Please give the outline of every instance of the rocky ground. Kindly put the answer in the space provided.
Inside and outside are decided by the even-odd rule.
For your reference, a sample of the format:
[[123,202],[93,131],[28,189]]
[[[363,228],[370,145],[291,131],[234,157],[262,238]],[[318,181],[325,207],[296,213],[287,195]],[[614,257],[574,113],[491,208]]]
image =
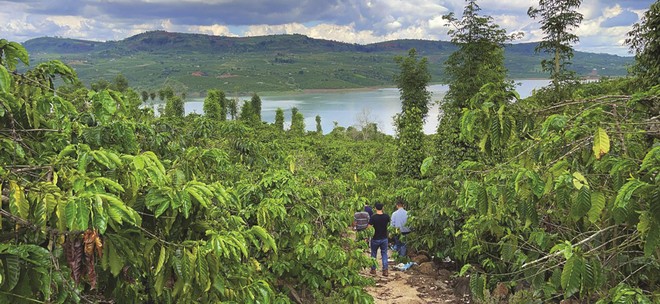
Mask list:
[[375,286],[366,289],[375,299],[375,303],[392,304],[415,304],[438,303],[470,303],[469,296],[469,288],[467,283],[460,280],[456,280],[451,276],[455,273],[449,269],[452,266],[438,261],[432,261],[424,254],[411,255],[411,259],[418,264],[404,271],[396,270],[394,262],[390,262],[390,267],[389,276],[385,277],[381,273],[380,252],[377,259],[379,263],[379,270],[376,275],[371,275],[368,268],[364,270],[364,275],[374,278],[376,282]]

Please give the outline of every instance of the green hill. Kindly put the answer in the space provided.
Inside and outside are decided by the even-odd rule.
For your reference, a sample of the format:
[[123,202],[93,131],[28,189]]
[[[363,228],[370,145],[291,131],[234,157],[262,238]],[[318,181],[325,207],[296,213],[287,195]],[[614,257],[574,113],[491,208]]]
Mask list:
[[[451,43],[443,41],[413,40],[397,40],[364,45],[311,38],[303,35],[277,35],[254,37],[228,37],[153,31],[130,37],[120,41],[98,42],[61,38],[44,37],[26,41],[24,45],[32,55],[33,63],[54,59],[59,59],[72,66],[84,82],[92,82],[102,78],[110,80],[120,73],[127,77],[133,87],[150,90],[170,85],[195,95],[204,93],[207,89],[216,88],[231,92],[250,92],[281,91],[305,89],[338,89],[393,85],[392,77],[399,70],[393,60],[394,56],[403,55],[411,48],[416,48],[419,54],[428,58],[434,82],[443,82],[443,63],[455,48]],[[579,75],[616,76],[625,75],[627,66],[632,63],[632,58],[612,55],[576,52],[572,67]],[[534,54],[535,43],[512,44],[506,48],[506,63],[512,78],[544,78],[548,75],[540,72],[540,62],[544,54]]]

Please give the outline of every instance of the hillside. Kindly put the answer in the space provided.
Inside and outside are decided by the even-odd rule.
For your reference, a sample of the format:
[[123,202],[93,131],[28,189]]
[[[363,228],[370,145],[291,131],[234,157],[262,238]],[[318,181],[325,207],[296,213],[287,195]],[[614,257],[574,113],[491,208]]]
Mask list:
[[[393,57],[399,55],[414,47],[423,56],[428,57],[434,82],[443,82],[443,63],[455,48],[451,43],[443,41],[397,40],[364,45],[310,38],[302,35],[277,35],[254,37],[228,37],[153,31],[130,37],[120,41],[98,42],[61,38],[44,37],[26,41],[24,45],[32,55],[32,63],[53,59],[59,59],[72,66],[83,81],[88,83],[102,78],[110,80],[119,73],[124,74],[134,87],[150,90],[170,85],[193,95],[202,94],[208,89],[217,88],[230,92],[249,92],[280,91],[304,89],[322,89],[351,88],[392,85],[392,77],[397,70]],[[617,76],[626,74],[626,66],[632,62],[632,58],[603,54],[575,52],[573,68],[579,75]],[[534,43],[508,45],[506,52],[506,63],[512,78],[543,78],[548,76],[540,71],[541,55],[534,53]]]

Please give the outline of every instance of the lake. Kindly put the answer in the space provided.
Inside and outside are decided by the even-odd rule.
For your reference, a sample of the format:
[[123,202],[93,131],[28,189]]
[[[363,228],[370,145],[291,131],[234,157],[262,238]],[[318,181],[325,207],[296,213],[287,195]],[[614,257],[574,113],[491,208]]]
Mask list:
[[[260,96],[262,100],[262,120],[269,123],[274,123],[276,108],[283,108],[285,116],[285,127],[290,126],[291,107],[297,107],[304,116],[306,129],[312,131],[316,130],[316,124],[315,119],[316,115],[320,115],[323,132],[327,134],[333,129],[335,121],[341,127],[358,126],[363,122],[375,122],[381,132],[391,135],[395,135],[395,128],[393,124],[393,116],[401,111],[401,104],[398,88],[384,88],[371,90],[343,91],[316,93],[296,93],[288,95],[266,96]],[[430,109],[424,128],[425,134],[431,134],[436,132],[439,110],[437,102],[442,99],[448,87],[444,85],[432,85],[428,87],[432,94],[433,105]],[[522,98],[531,95],[532,90],[540,88],[549,84],[550,80],[517,80],[518,85],[517,90]],[[185,103],[185,113],[203,113],[203,98],[195,98]],[[241,100],[249,99],[249,97],[242,97]]]

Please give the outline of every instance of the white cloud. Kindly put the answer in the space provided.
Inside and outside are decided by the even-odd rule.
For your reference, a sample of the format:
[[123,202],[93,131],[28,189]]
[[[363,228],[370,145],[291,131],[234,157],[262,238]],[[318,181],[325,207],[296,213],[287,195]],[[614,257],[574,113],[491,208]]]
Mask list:
[[526,14],[527,10],[530,6],[538,6],[538,1],[530,0],[508,0],[504,1],[500,0],[484,0],[478,2],[478,3],[482,9],[491,8],[496,8],[499,10],[505,10],[509,11],[511,10],[520,11]]
[[616,6],[611,7],[607,7],[603,9],[603,17],[610,18],[617,16],[622,13],[623,10],[619,4],[614,5]]
[[390,22],[385,25],[385,29],[386,28],[391,31],[394,30],[396,30],[402,27],[402,24],[398,21],[395,20],[395,21]]
[[244,34],[246,36],[259,36],[275,34],[302,34],[314,38],[365,44],[397,39],[437,39],[434,34],[429,33],[426,27],[418,26],[408,27],[383,35],[379,35],[370,30],[356,30],[354,24],[346,25],[320,24],[309,27],[298,23],[281,25],[258,25],[250,26]]
[[213,35],[220,36],[237,36],[236,34],[232,33],[230,29],[226,26],[215,24],[208,26],[192,26],[188,27],[188,32],[194,32]]
[[447,21],[442,18],[442,16],[436,16],[429,20],[428,21],[428,25],[429,29],[435,30],[444,28],[448,23]]
[[494,22],[503,28],[509,31],[518,31],[522,29],[525,25],[529,24],[529,18],[513,15],[507,14],[505,15],[497,15],[493,16]]
[[[282,33],[297,33],[319,38],[356,43],[368,43],[400,38],[417,39],[437,39],[448,40],[446,23],[441,16],[452,11],[458,16],[462,14],[465,0],[274,0],[80,0],[76,1],[64,0],[0,0],[0,37],[20,41],[41,36],[60,36],[96,40],[122,39],[145,31],[158,29],[170,31],[199,33],[229,36],[249,36]],[[580,27],[574,31],[582,38],[576,48],[580,50],[605,50],[611,47],[611,53],[627,54],[619,44],[624,40],[635,13],[640,16],[653,0],[584,0],[579,10],[586,17]],[[538,0],[480,0],[481,12],[492,16],[497,23],[509,32],[522,31],[526,36],[520,41],[537,41],[544,36],[539,30],[538,20],[531,20],[526,14],[528,7],[538,5]]]

